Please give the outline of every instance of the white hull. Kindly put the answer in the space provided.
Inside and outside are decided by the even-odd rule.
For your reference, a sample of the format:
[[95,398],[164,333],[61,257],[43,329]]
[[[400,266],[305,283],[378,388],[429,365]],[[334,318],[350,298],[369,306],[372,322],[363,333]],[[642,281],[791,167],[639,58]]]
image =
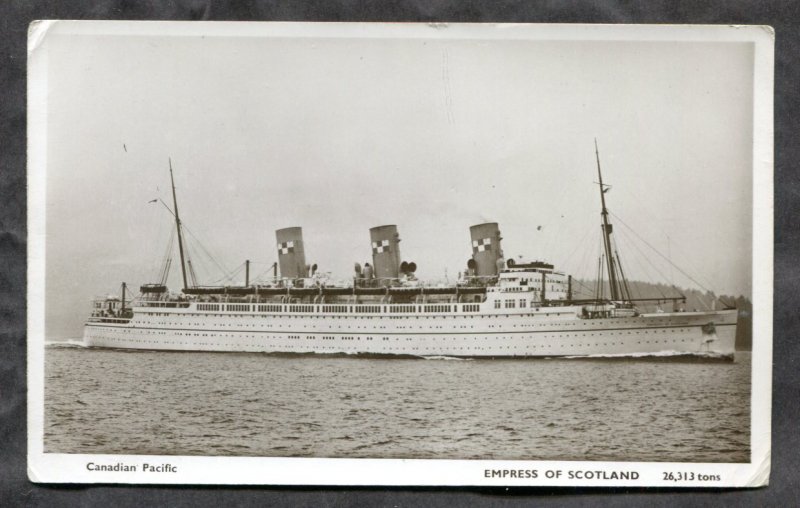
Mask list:
[[88,322],[85,328],[84,341],[87,346],[113,348],[186,351],[394,355],[477,357],[536,357],[606,355],[612,356],[675,354],[733,357],[737,311],[660,313],[626,317],[587,319],[578,317],[578,308],[567,307],[532,309],[527,313],[491,314],[455,312],[430,315],[364,315],[232,313],[197,312],[193,303],[189,309],[134,309],[134,318],[126,322]]

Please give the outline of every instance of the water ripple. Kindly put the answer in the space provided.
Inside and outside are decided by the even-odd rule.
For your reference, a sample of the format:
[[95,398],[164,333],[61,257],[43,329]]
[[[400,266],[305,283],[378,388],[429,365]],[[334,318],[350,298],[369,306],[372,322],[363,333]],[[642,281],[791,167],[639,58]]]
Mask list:
[[588,359],[502,360],[401,359],[202,353],[172,353],[93,349],[61,345],[46,348],[45,445],[46,452],[205,455],[421,458],[452,458],[709,462],[749,462],[750,380],[750,354],[738,354],[736,363],[681,361],[647,358],[626,361]]

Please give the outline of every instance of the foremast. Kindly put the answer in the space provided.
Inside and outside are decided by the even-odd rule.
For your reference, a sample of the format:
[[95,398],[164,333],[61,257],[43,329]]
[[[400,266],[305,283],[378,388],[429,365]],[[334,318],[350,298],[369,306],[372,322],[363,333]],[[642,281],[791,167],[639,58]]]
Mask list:
[[612,242],[611,235],[613,231],[613,227],[608,218],[609,213],[606,206],[605,198],[605,194],[610,188],[610,186],[603,184],[597,141],[595,138],[595,147],[601,203],[602,228],[603,232],[603,242],[605,254],[606,266],[609,280],[610,296],[611,301],[631,304],[630,296],[619,259],[619,254],[612,247]]

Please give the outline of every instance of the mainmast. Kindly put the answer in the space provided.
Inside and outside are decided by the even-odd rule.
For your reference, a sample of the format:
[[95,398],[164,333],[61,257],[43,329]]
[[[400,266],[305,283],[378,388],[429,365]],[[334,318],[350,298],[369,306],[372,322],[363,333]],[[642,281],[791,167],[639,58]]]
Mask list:
[[620,301],[619,283],[617,279],[611,242],[612,225],[608,222],[608,212],[605,202],[605,193],[608,189],[604,186],[602,178],[599,156],[599,152],[596,139],[595,139],[596,156],[602,209],[601,213],[603,221],[602,227],[603,231],[605,256],[607,264],[607,269],[609,277],[610,291],[610,296],[612,301]]
[[183,283],[183,287],[184,289],[188,288],[186,268],[184,258],[184,253],[182,237],[181,224],[179,217],[173,172],[170,157],[169,162],[170,174],[172,187],[172,191],[174,206],[174,213],[176,224],[179,249],[181,263],[181,267]]

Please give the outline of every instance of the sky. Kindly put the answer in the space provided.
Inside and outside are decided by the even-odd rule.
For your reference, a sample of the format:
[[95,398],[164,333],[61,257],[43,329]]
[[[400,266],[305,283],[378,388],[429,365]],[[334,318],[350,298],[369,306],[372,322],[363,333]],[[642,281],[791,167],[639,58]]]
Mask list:
[[[403,260],[416,262],[421,280],[453,280],[471,255],[469,226],[488,221],[499,222],[506,255],[545,260],[576,277],[595,278],[600,246],[600,210],[594,142],[597,138],[614,233],[628,278],[712,290],[718,294],[751,295],[753,131],[753,47],[748,43],[599,40],[542,40],[536,37],[463,38],[432,30],[407,38],[192,35],[48,34],[44,47],[47,51],[46,336],[78,337],[93,296],[117,293],[122,280],[133,286],[156,281],[174,223],[158,197],[170,205],[169,159],[173,166],[181,216],[187,228],[193,262],[201,283],[214,283],[225,275],[196,247],[197,240],[230,272],[250,258],[254,279],[276,261],[275,229],[302,225],[308,262],[342,280],[351,276],[354,262],[370,261],[369,227],[397,224]],[[169,282],[172,290],[181,288],[176,259]],[[668,265],[649,245],[673,262],[694,280]]]

